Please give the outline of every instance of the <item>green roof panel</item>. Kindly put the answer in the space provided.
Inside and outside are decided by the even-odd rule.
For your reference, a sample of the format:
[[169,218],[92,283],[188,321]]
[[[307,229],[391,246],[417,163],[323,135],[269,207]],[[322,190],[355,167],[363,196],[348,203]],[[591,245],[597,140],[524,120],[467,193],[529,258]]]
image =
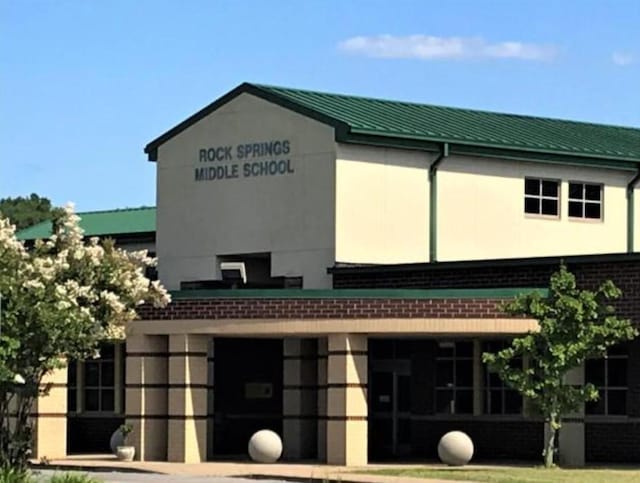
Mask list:
[[596,157],[634,161],[640,161],[640,129],[521,115],[474,110],[317,92],[269,86],[257,85],[258,89],[349,125],[349,133],[459,144],[549,153]]
[[[107,236],[126,235],[155,232],[156,228],[156,207],[140,207],[103,211],[83,212],[77,213],[80,218],[80,226],[85,232],[85,236]],[[46,238],[51,235],[52,225],[50,221],[45,221],[20,231],[16,234],[19,240],[32,240]]]

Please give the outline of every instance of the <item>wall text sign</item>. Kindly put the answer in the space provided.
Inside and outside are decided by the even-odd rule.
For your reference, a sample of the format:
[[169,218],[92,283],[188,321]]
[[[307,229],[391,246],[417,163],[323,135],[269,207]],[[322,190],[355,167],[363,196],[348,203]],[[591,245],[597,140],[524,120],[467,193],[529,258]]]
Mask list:
[[294,173],[289,154],[291,150],[291,144],[289,140],[273,140],[268,142],[250,143],[203,148],[198,150],[198,165],[195,169],[195,181],[208,181],[266,176],[290,175]]

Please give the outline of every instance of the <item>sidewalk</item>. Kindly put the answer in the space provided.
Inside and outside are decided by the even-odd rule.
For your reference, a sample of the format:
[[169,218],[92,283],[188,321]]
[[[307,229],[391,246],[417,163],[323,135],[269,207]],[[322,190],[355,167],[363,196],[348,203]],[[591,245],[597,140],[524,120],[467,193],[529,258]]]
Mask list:
[[[444,465],[392,464],[375,464],[364,467],[354,467],[334,466],[315,463],[304,464],[294,463],[259,464],[247,461],[239,462],[212,462],[188,464],[182,463],[156,462],[122,462],[109,455],[89,455],[49,461],[49,467],[80,471],[102,471],[147,472],[180,476],[236,476],[262,478],[284,479],[303,482],[310,482],[336,481],[354,483],[440,483],[444,480],[399,477],[367,474],[358,472],[387,468],[405,468],[430,466],[437,468]],[[451,483],[451,479],[446,482]]]

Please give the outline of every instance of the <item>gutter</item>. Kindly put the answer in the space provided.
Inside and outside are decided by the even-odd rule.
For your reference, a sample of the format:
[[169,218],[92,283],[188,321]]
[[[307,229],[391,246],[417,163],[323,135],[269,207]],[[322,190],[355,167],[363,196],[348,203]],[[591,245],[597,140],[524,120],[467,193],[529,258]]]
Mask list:
[[627,202],[627,252],[631,254],[634,250],[634,218],[635,214],[634,197],[635,186],[640,179],[640,165],[634,177],[627,186],[626,194]]
[[[432,263],[437,261],[437,175],[436,177],[437,170],[442,161],[449,156],[449,143],[443,143],[440,152],[436,158],[431,164],[429,168],[428,178],[429,182],[429,262]],[[640,176],[640,171],[637,175]]]

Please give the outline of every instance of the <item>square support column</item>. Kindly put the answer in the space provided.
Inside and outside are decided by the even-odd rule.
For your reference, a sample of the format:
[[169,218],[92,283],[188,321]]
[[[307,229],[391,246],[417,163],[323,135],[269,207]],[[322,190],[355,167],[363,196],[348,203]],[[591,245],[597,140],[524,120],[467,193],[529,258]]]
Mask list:
[[207,354],[209,337],[201,335],[169,335],[169,342],[169,399],[168,403],[169,414],[167,459],[172,462],[195,463],[206,461],[207,453],[207,375],[208,371]]
[[285,338],[283,342],[284,357],[283,362],[283,455],[285,459],[297,459],[316,457],[317,433],[316,420],[317,414],[317,344],[315,339],[301,339]]
[[168,347],[167,336],[129,335],[126,342],[126,384],[125,399],[126,421],[134,427],[130,438],[136,449],[136,459],[143,461],[159,461],[166,460],[168,397],[167,393],[168,377],[168,362],[167,357]]
[[367,388],[368,370],[367,335],[337,334],[328,336],[327,393],[327,463],[336,465],[357,466],[366,465],[368,457]]
[[[584,411],[584,404],[577,412],[566,415],[562,420],[562,425],[558,437],[559,463],[563,466],[581,467],[585,465],[585,434]],[[565,378],[565,383],[575,385],[584,385],[584,365],[568,372]]]
[[37,459],[44,458],[51,460],[67,457],[67,368],[55,370],[43,378],[41,385],[45,386],[50,385],[50,389],[47,395],[39,396],[32,409],[33,419],[33,452],[32,457]]

